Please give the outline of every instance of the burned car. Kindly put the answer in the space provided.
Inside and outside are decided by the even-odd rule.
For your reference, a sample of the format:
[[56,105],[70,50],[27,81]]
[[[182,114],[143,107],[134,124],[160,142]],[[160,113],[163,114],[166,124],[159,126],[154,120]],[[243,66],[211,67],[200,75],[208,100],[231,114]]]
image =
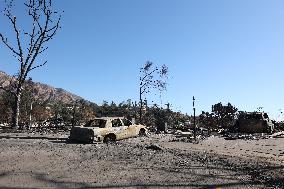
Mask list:
[[101,142],[101,141],[106,143],[124,139],[139,136],[146,135],[147,130],[145,126],[143,125],[137,124],[132,124],[131,121],[121,117],[101,117],[103,118],[98,118],[91,120],[88,122],[83,126],[77,126],[72,128],[70,132],[70,135],[68,139],[70,141],[82,142],[83,143]]
[[274,124],[272,120],[268,117],[267,113],[259,112],[242,112],[244,113],[240,114],[236,122],[236,125],[235,125],[239,132],[246,133],[272,133],[274,130]]

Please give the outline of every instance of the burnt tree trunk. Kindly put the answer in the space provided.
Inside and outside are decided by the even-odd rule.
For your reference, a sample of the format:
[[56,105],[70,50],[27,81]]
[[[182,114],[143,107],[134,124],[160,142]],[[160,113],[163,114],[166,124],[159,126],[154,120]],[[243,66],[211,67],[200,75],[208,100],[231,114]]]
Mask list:
[[19,124],[20,108],[21,100],[22,92],[21,85],[17,90],[15,96],[15,101],[13,109],[12,124],[12,128],[17,129],[19,128]]
[[15,38],[16,43],[14,44],[9,41],[7,37],[5,37],[3,33],[0,33],[0,39],[5,46],[11,51],[13,55],[18,61],[19,65],[18,72],[19,74],[15,88],[15,103],[13,108],[12,127],[17,129],[19,125],[20,106],[23,89],[23,86],[28,75],[31,71],[40,67],[44,66],[47,62],[41,63],[37,63],[37,57],[48,49],[46,45],[57,33],[57,32],[60,27],[61,14],[59,16],[57,11],[53,10],[53,6],[52,0],[27,0],[24,2],[25,8],[27,15],[31,20],[32,27],[27,29],[28,28],[20,28],[15,15],[14,0],[5,0],[6,5],[3,12],[6,17],[11,24],[12,29],[14,30]]

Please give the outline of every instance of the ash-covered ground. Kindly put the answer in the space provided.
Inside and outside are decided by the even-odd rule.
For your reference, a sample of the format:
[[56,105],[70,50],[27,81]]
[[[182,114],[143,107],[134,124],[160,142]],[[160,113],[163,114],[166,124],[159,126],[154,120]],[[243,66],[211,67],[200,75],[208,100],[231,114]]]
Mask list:
[[218,136],[206,138],[197,144],[186,142],[180,142],[171,134],[150,135],[146,137],[138,137],[125,140],[112,144],[97,143],[93,144],[71,144],[66,142],[69,133],[61,133],[57,134],[21,133],[0,133],[0,189],[5,188],[12,189],[23,188],[27,189],[36,188],[111,188],[233,188],[284,188],[284,138],[272,138],[256,140],[227,140]]

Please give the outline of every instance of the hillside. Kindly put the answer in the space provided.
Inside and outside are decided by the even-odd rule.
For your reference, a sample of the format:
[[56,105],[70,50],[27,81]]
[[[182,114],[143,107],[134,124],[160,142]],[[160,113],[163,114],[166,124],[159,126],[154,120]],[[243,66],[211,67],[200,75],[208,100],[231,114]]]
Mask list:
[[[83,100],[83,98],[74,94],[71,93],[61,88],[55,88],[46,84],[44,84],[37,82],[32,82],[33,86],[33,91],[35,98],[45,100],[49,99],[51,101],[56,101],[54,102],[61,101],[64,103],[71,103],[77,100]],[[6,87],[10,85],[16,79],[2,71],[0,71],[0,86],[2,87]],[[0,92],[1,94],[1,89]]]

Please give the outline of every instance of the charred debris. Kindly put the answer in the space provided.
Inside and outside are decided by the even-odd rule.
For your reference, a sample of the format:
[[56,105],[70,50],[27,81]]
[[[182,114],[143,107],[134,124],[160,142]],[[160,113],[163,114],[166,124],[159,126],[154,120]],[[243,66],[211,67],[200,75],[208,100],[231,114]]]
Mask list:
[[212,106],[212,112],[203,112],[197,116],[192,116],[173,111],[169,108],[169,104],[164,107],[159,107],[156,103],[149,107],[146,101],[143,103],[142,122],[139,122],[139,104],[128,100],[117,105],[113,102],[111,103],[105,102],[100,106],[92,103],[88,103],[81,101],[69,105],[61,103],[56,105],[48,103],[42,115],[33,115],[27,116],[28,118],[22,117],[20,124],[20,129],[16,130],[10,129],[9,121],[9,117],[1,116],[0,123],[1,132],[22,132],[39,133],[43,134],[48,133],[64,133],[68,132],[74,127],[79,126],[84,127],[89,120],[101,117],[123,117],[133,124],[140,124],[146,127],[148,133],[161,133],[173,135],[172,141],[195,142],[205,139],[211,136],[218,136],[223,137],[228,140],[234,140],[238,139],[253,140],[263,139],[273,137],[280,137],[284,135],[284,123],[275,121],[270,119],[267,113],[263,112],[250,112],[238,111],[238,109],[229,103],[226,106],[219,103]]

